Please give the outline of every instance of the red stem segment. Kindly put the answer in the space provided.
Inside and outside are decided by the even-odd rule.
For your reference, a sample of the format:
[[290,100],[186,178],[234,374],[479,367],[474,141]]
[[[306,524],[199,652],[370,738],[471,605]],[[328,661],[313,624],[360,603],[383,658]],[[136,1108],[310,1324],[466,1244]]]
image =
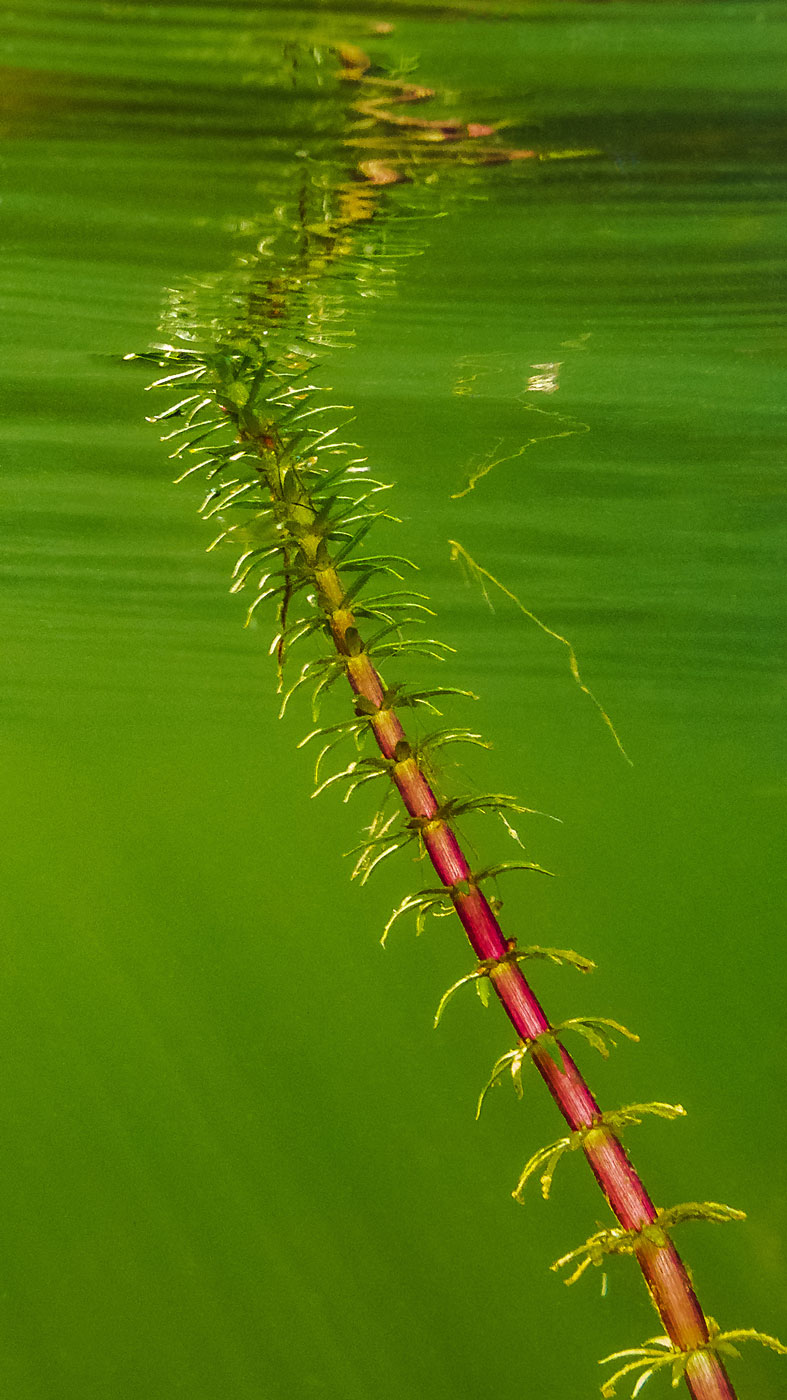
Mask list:
[[[292,544],[313,572],[319,597],[353,692],[374,707],[369,722],[382,756],[391,763],[391,775],[408,815],[418,823],[422,840],[436,873],[449,895],[479,962],[499,964],[489,973],[494,989],[518,1036],[527,1043],[551,1029],[551,1024],[517,963],[506,957],[513,945],[505,938],[495,914],[477,882],[449,823],[441,817],[439,801],[412,751],[399,718],[387,700],[384,683],[362,646],[352,611],[345,605],[345,590],[335,568],[317,561],[317,536],[304,536],[303,525],[316,514],[303,490],[295,502],[282,499],[280,471],[268,444],[248,430],[241,437],[253,441],[264,463],[264,471],[282,523],[298,522]],[[572,1133],[582,1131],[582,1150],[611,1209],[624,1230],[637,1232],[658,1219],[656,1209],[616,1134],[602,1121],[601,1110],[572,1057],[561,1045],[562,1068],[548,1052],[535,1046],[531,1057]],[[673,1345],[682,1352],[696,1351],[687,1364],[684,1377],[693,1400],[737,1400],[719,1354],[708,1348],[709,1328],[685,1267],[671,1240],[665,1235],[661,1244],[643,1236],[634,1251],[653,1301]]]

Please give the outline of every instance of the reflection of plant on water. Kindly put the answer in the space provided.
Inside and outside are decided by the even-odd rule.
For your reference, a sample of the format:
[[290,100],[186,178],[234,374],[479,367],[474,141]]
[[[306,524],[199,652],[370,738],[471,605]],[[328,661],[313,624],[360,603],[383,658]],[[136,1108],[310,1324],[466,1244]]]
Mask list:
[[[354,694],[352,716],[314,729],[307,738],[320,740],[315,779],[323,786],[345,785],[345,796],[374,781],[386,792],[356,852],[355,874],[364,882],[387,855],[412,844],[431,861],[439,883],[406,896],[387,924],[412,911],[420,928],[427,916],[457,913],[478,963],[442,1000],[437,1017],[456,988],[472,981],[484,996],[493,989],[518,1035],[517,1046],[498,1060],[481,1098],[508,1073],[520,1094],[523,1067],[534,1064],[566,1121],[568,1134],[531,1156],[513,1194],[519,1199],[531,1175],[538,1174],[547,1197],[557,1162],[566,1152],[582,1151],[617,1221],[557,1262],[574,1266],[567,1283],[615,1253],[635,1256],[667,1335],[605,1359],[624,1363],[601,1387],[611,1397],[619,1380],[639,1372],[634,1393],[658,1370],[669,1368],[675,1384],[683,1377],[694,1400],[735,1400],[724,1362],[747,1337],[784,1352],[776,1339],[744,1329],[723,1333],[703,1312],[670,1234],[684,1220],[724,1221],[743,1218],[740,1212],[711,1201],[657,1210],[622,1147],[621,1133],[647,1115],[676,1118],[682,1107],[654,1101],[602,1111],[563,1042],[571,1031],[606,1057],[625,1027],[610,1018],[579,1016],[552,1024],[523,974],[523,964],[540,958],[588,971],[593,964],[571,950],[518,945],[498,923],[500,900],[486,889],[511,872],[546,872],[529,860],[502,861],[478,870],[468,863],[456,834],[457,820],[480,810],[500,815],[514,838],[509,814],[529,811],[506,794],[446,795],[434,756],[449,744],[483,744],[479,734],[458,726],[438,728],[415,741],[405,731],[402,716],[409,710],[435,712],[435,699],[455,692],[445,686],[419,690],[381,674],[416,652],[440,658],[442,644],[418,631],[430,611],[423,595],[403,585],[409,562],[399,555],[366,553],[365,540],[377,521],[392,518],[383,507],[387,485],[372,478],[356,444],[342,439],[349,412],[313,381],[326,350],[346,344],[353,334],[348,314],[390,289],[399,263],[423,247],[430,219],[442,213],[468,167],[536,160],[536,151],[507,148],[491,124],[416,113],[435,96],[428,88],[377,70],[362,50],[348,44],[337,49],[340,81],[352,90],[344,142],[357,163],[350,179],[330,162],[297,159],[297,196],[266,229],[256,231],[257,247],[226,276],[171,298],[163,326],[169,340],[146,356],[164,369],[155,386],[177,392],[177,400],[152,420],[165,423],[172,457],[190,461],[182,476],[202,475],[208,487],[202,514],[221,523],[215,544],[235,550],[232,590],[254,589],[249,619],[268,598],[276,602],[277,626],[272,648],[278,659],[281,689],[290,652],[306,637],[328,645],[305,661],[283,698],[311,689],[315,724],[326,692],[344,678]],[[556,364],[534,366],[529,391],[551,391]],[[348,740],[356,756],[325,778],[323,764]],[[454,549],[481,581],[498,583],[457,545]],[[582,687],[574,654],[569,646],[572,672]],[[490,469],[479,468],[468,489]]]

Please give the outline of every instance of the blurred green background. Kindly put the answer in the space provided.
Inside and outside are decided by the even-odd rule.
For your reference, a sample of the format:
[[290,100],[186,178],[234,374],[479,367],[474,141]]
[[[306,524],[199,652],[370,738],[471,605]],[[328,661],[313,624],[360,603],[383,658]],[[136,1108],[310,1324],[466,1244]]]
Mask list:
[[[170,293],[225,273],[293,190],[294,160],[342,164],[347,100],[328,70],[297,76],[295,55],[340,38],[407,61],[444,92],[440,110],[502,123],[511,146],[602,151],[600,158],[467,170],[401,272],[395,294],[348,307],[356,348],[332,356],[324,376],[357,412],[355,430],[405,523],[388,541],[417,561],[442,637],[458,649],[434,679],[480,692],[449,713],[495,743],[454,780],[510,792],[563,820],[521,819],[527,852],[562,878],[506,885],[505,925],[521,939],[574,947],[600,964],[592,979],[541,966],[533,978],[554,1019],[585,1012],[617,1017],[642,1035],[603,1064],[589,1049],[579,1057],[605,1105],[660,1098],[685,1104],[687,1121],[632,1128],[628,1143],[658,1205],[710,1198],[747,1210],[747,1225],[686,1227],[680,1238],[706,1308],[722,1325],[785,1333],[783,822],[783,388],[785,4],[135,4],[29,0],[7,7],[2,26],[4,591],[2,1172],[0,1322],[4,1391],[15,1400],[280,1400],[316,1396],[332,1400],[573,1400],[598,1394],[598,1356],[642,1341],[658,1328],[635,1268],[619,1259],[567,1290],[547,1266],[607,1220],[604,1204],[578,1158],[561,1164],[550,1203],[509,1197],[526,1158],[562,1126],[534,1076],[522,1104],[501,1091],[474,1124],[474,1099],[511,1034],[469,991],[430,1029],[439,995],[471,966],[457,927],[438,922],[419,940],[402,920],[383,954],[377,940],[391,908],[424,878],[403,856],[358,890],[341,858],[372,811],[365,799],[310,798],[309,714],[295,706],[279,724],[267,618],[247,632],[189,485],[173,488],[140,369],[119,359],[151,342]],[[629,770],[567,670],[565,653],[500,598],[493,614],[448,560],[453,537],[576,647],[584,677],[612,715],[635,765]],[[784,1363],[752,1346],[734,1369],[742,1398],[784,1395]],[[485,861],[515,855],[492,819],[466,828]],[[556,394],[526,390],[542,364],[560,364]],[[506,456],[466,497],[452,500],[475,465]],[[396,26],[386,39],[368,37],[377,20]]]

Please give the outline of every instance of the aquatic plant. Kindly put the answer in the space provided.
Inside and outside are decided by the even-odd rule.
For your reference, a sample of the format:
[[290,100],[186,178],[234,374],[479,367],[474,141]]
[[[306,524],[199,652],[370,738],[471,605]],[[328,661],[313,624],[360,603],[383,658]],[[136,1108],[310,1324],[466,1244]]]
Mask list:
[[[234,317],[196,326],[181,302],[168,315],[171,338],[144,356],[163,370],[151,387],[174,393],[174,401],[149,420],[163,425],[171,457],[188,463],[178,481],[195,474],[206,482],[202,516],[222,526],[209,548],[225,544],[236,551],[231,590],[252,592],[247,622],[268,602],[277,617],[270,651],[276,657],[283,712],[294,692],[310,690],[315,726],[301,743],[318,742],[314,791],[343,787],[345,798],[374,782],[383,796],[356,850],[353,876],[363,883],[394,852],[413,846],[430,861],[437,882],[405,895],[384,926],[383,941],[399,919],[414,914],[418,932],[430,916],[456,915],[475,955],[475,964],[440,999],[435,1025],[455,992],[472,983],[485,1000],[494,992],[516,1034],[516,1045],[496,1061],[478,1102],[479,1114],[490,1089],[508,1075],[521,1098],[523,1070],[532,1063],[565,1120],[567,1133],[530,1156],[512,1193],[518,1201],[535,1175],[547,1199],[556,1167],[568,1153],[584,1156],[618,1224],[596,1232],[552,1266],[568,1269],[567,1284],[614,1255],[631,1254],[640,1268],[666,1334],[606,1357],[602,1364],[624,1363],[602,1383],[603,1396],[613,1396],[620,1380],[636,1376],[633,1396],[659,1371],[667,1370],[674,1386],[683,1378],[694,1400],[735,1400],[725,1361],[737,1355],[736,1342],[752,1338],[785,1354],[777,1339],[750,1329],[723,1331],[703,1311],[671,1233],[686,1222],[743,1220],[743,1213],[716,1202],[695,1202],[656,1208],[623,1145],[623,1134],[649,1114],[671,1120],[685,1114],[681,1105],[655,1101],[602,1110],[565,1042],[576,1034],[605,1058],[618,1037],[637,1038],[613,1018],[578,1015],[552,1023],[525,975],[526,964],[543,959],[587,973],[594,964],[571,949],[522,945],[500,925],[500,902],[488,890],[502,875],[550,873],[531,860],[503,860],[479,868],[462,849],[455,822],[469,812],[487,811],[503,818],[529,810],[508,794],[449,794],[437,758],[448,745],[484,745],[478,732],[449,724],[412,739],[404,722],[408,710],[434,712],[436,699],[469,693],[445,686],[413,687],[397,674],[413,654],[439,659],[445,646],[421,630],[431,614],[427,597],[407,583],[412,563],[400,554],[370,552],[366,541],[378,521],[394,519],[386,508],[389,485],[372,476],[358,446],[345,438],[350,409],[334,403],[316,379],[323,349],[340,342],[345,329],[332,272],[340,266],[369,287],[397,256],[407,256],[410,208],[380,219],[382,190],[445,154],[456,165],[536,157],[535,151],[506,151],[488,124],[413,117],[401,109],[433,95],[403,78],[377,75],[365,53],[348,45],[339,50],[343,78],[361,91],[353,107],[367,125],[348,142],[367,146],[351,180],[306,182],[300,193],[299,216],[242,267]],[[318,723],[325,694],[343,680],[352,692],[351,714],[330,724]],[[288,679],[291,655],[305,643],[312,649],[293,679]],[[326,774],[326,765],[349,743],[352,757]],[[477,576],[496,582],[455,544]],[[569,648],[571,670],[584,690],[573,651]]]

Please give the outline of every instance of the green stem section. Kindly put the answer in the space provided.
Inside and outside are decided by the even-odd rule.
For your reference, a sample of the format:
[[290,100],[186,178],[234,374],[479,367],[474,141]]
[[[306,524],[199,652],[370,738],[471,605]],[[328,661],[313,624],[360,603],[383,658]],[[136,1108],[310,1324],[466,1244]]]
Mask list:
[[[513,945],[505,937],[493,909],[477,883],[450,824],[440,815],[440,804],[414,753],[394,706],[386,701],[386,688],[362,642],[339,573],[327,555],[314,506],[292,467],[286,468],[287,493],[280,449],[269,428],[252,426],[247,417],[238,439],[259,456],[259,472],[271,494],[277,529],[288,556],[299,558],[314,580],[318,599],[353,693],[367,704],[369,725],[411,821],[415,823],[438,878],[447,891],[479,963],[497,963],[489,975],[495,991],[518,1036],[527,1043],[553,1028],[517,963],[506,957]],[[614,1215],[625,1230],[638,1232],[657,1219],[656,1209],[616,1134],[601,1119],[601,1110],[571,1055],[560,1045],[561,1066],[546,1050],[534,1049],[532,1059],[572,1133],[581,1132],[584,1155]],[[643,1238],[634,1251],[653,1301],[674,1346],[685,1353],[708,1345],[709,1327],[682,1260],[666,1232],[662,1243]],[[712,1350],[701,1350],[688,1361],[684,1377],[693,1400],[735,1400],[735,1394],[720,1357]]]

